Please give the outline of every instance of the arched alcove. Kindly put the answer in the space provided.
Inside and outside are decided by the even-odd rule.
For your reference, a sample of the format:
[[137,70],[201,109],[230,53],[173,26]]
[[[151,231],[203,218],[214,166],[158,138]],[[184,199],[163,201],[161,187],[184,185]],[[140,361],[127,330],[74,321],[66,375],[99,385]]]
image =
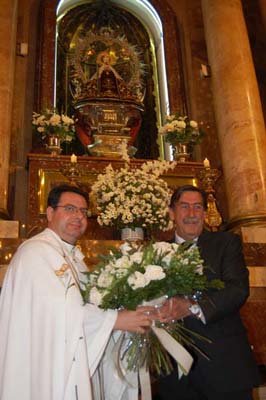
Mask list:
[[[147,33],[149,37],[152,54],[154,58],[153,62],[155,63],[156,69],[156,80],[159,86],[159,98],[160,102],[159,106],[162,113],[165,114],[168,110],[169,104],[168,95],[167,80],[165,64],[164,39],[163,36],[163,28],[161,19],[156,10],[151,3],[146,0],[129,0],[126,2],[122,0],[112,0],[111,2],[107,2],[107,4],[112,4],[130,13],[140,21]],[[63,18],[65,14],[78,5],[98,3],[90,0],[60,0],[57,9],[57,20]]]
[[[126,4],[118,0],[105,2],[112,7],[118,9],[123,13],[129,15],[142,26],[146,33],[148,40],[144,53],[146,52],[146,62],[149,73],[149,90],[153,98],[153,104],[150,102],[148,117],[142,127],[143,132],[142,141],[136,144],[141,150],[137,157],[146,158],[157,158],[159,151],[157,140],[157,131],[162,119],[168,110],[168,108],[182,112],[186,110],[182,67],[180,53],[181,55],[179,36],[176,18],[169,4],[154,0],[152,5],[146,1],[127,1]],[[43,21],[40,45],[39,70],[39,76],[36,100],[36,109],[41,109],[48,104],[54,104],[55,94],[55,80],[56,24],[63,24],[75,10],[84,7],[92,7],[100,2],[90,1],[64,1],[49,0],[42,4]],[[165,42],[162,41],[164,32]],[[166,61],[164,64],[164,52]],[[167,80],[165,70],[167,70]]]
[[[159,154],[163,155],[163,147],[158,135],[158,127],[161,123],[161,116],[166,114],[168,107],[167,81],[165,67],[162,25],[156,10],[146,0],[137,2],[105,1],[60,1],[57,10],[56,69],[56,107],[73,112],[74,97],[87,98],[92,96],[88,87],[91,83],[90,78],[96,75],[96,66],[97,53],[104,50],[109,52],[113,45],[113,51],[120,62],[115,66],[118,71],[118,76],[123,77],[126,83],[129,83],[129,76],[134,68],[139,75],[142,67],[142,75],[139,81],[133,83],[136,87],[141,80],[144,95],[142,105],[142,121],[139,134],[135,144],[138,149],[136,156],[142,158],[157,158]],[[79,80],[76,86],[75,96],[70,95],[74,92],[70,90],[73,80]],[[83,47],[82,52],[77,56],[79,47]],[[85,44],[80,45],[80,41],[85,42],[88,48],[84,48]],[[70,67],[74,64],[75,68],[74,73]],[[135,57],[129,55],[135,51]],[[79,58],[79,64],[77,68],[77,58]],[[122,43],[118,51],[119,42]],[[126,96],[127,103],[130,96]],[[101,35],[101,29],[105,29]],[[109,41],[113,38],[113,44]],[[132,61],[130,66],[130,56]]]

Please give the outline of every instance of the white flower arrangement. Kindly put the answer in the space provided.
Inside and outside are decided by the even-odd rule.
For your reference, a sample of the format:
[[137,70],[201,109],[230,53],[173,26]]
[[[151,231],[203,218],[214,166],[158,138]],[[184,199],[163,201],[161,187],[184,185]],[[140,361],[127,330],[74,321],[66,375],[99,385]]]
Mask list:
[[[85,273],[87,278],[86,282],[81,283],[81,293],[85,303],[91,303],[103,309],[124,309],[135,310],[139,305],[146,304],[160,306],[163,300],[178,295],[191,296],[198,295],[209,288],[218,289],[223,287],[222,281],[216,280],[208,281],[206,276],[203,272],[204,268],[198,247],[188,243],[179,245],[174,243],[160,242],[155,243],[149,242],[141,245],[125,243],[117,249],[112,249],[107,256],[101,256],[101,261],[92,272]],[[169,356],[152,330],[143,335],[137,334],[130,335],[130,343],[127,347],[127,364],[128,370],[136,370],[144,366],[152,367],[157,373],[170,372],[171,368],[169,361]],[[193,338],[189,338],[188,331],[183,327],[182,322],[174,322],[162,325],[159,321],[155,321],[156,326],[162,328],[171,336],[179,342],[193,345]],[[192,337],[197,333],[190,332]]]
[[166,124],[159,129],[159,133],[164,136],[166,141],[175,146],[177,143],[188,144],[190,143],[195,144],[200,142],[204,134],[203,130],[199,126],[197,122],[188,118],[188,116],[181,116],[178,114],[175,114],[166,116]]
[[68,116],[64,114],[58,114],[56,110],[52,109],[46,109],[43,113],[39,113],[33,112],[32,120],[32,124],[36,129],[39,134],[40,134],[42,139],[44,139],[48,136],[52,134],[57,135],[63,141],[71,141],[75,135],[75,131],[74,120]]
[[84,290],[84,297],[87,301],[105,309],[112,308],[121,308],[134,309],[144,301],[149,301],[162,296],[166,295],[170,297],[177,295],[192,295],[197,291],[205,290],[207,287],[216,285],[215,281],[208,282],[206,277],[203,273],[203,261],[200,256],[199,250],[197,246],[180,245],[175,243],[161,242],[149,242],[141,245],[134,243],[125,242],[117,249],[112,249],[107,256],[103,256],[103,262],[100,262],[93,272],[85,273],[88,277],[88,281]]
[[169,219],[168,210],[169,202],[171,193],[166,182],[160,176],[166,171],[175,167],[176,162],[159,161],[147,161],[139,168],[132,168],[128,162],[123,168],[116,170],[110,165],[107,166],[104,174],[99,174],[96,181],[92,187],[91,195],[95,198],[99,214],[97,220],[100,225],[114,226],[120,229],[126,227],[132,228],[141,227],[147,229],[157,228],[165,231],[171,228],[171,223]]

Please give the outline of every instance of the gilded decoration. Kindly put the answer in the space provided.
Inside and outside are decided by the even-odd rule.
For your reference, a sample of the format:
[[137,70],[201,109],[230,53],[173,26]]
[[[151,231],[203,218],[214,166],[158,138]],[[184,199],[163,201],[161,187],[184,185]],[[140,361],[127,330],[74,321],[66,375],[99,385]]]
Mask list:
[[[96,157],[85,156],[77,157],[77,162],[71,162],[71,157],[63,155],[53,157],[49,154],[29,154],[29,199],[27,221],[27,235],[30,236],[43,228],[46,224],[45,212],[46,208],[47,196],[52,187],[62,183],[70,183],[78,186],[90,193],[90,205],[91,216],[88,220],[88,230],[85,235],[86,238],[93,239],[116,239],[114,228],[99,226],[96,219],[97,213],[95,200],[91,195],[91,187],[96,180],[98,175],[111,163],[114,170],[120,170],[124,165],[123,159],[111,159]],[[173,171],[168,171],[164,173],[162,177],[171,189],[184,184],[189,184],[198,185],[197,175],[202,168],[202,163],[178,163]],[[134,159],[130,163],[136,168],[140,168],[143,163],[148,160]],[[162,240],[167,232],[158,232]]]
[[76,126],[77,134],[82,142],[87,146],[90,154],[98,156],[120,157],[119,146],[124,139],[133,153],[132,146],[141,125],[144,106],[145,86],[142,79],[144,71],[144,65],[141,61],[141,55],[136,46],[129,43],[125,36],[121,36],[109,28],[104,27],[97,32],[91,31],[75,34],[70,46],[71,50],[69,55],[70,67],[70,90],[73,100],[73,105],[76,110],[78,122]]

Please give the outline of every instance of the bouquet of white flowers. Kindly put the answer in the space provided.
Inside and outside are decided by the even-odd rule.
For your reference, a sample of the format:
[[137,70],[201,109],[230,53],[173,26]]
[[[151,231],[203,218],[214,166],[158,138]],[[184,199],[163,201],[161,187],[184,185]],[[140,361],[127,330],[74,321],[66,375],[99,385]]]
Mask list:
[[171,193],[165,181],[160,176],[166,171],[175,167],[175,162],[159,161],[150,161],[137,168],[131,167],[129,163],[126,163],[124,168],[116,170],[110,165],[105,169],[105,174],[99,174],[96,181],[92,187],[91,196],[96,199],[97,207],[99,214],[97,220],[100,225],[114,226],[120,229],[125,227],[134,228],[139,227],[148,229],[153,228],[168,230],[171,226],[168,214],[168,208]]
[[164,136],[166,141],[173,145],[177,145],[178,143],[185,144],[195,144],[200,142],[204,134],[203,130],[199,126],[199,124],[195,121],[190,119],[186,116],[181,116],[178,114],[174,114],[172,115],[166,116],[166,124],[159,129],[159,133]]
[[41,136],[42,140],[43,139],[50,135],[56,135],[63,141],[71,141],[75,135],[75,131],[74,120],[68,116],[64,114],[58,114],[55,109],[49,110],[51,109],[46,109],[43,113],[39,114],[40,113],[33,112],[32,121],[33,126],[35,127],[37,131]]
[[[193,296],[196,292],[201,292],[209,288],[222,288],[222,283],[218,280],[208,281],[203,272],[203,261],[196,246],[179,245],[174,243],[159,242],[155,243],[149,242],[142,245],[131,244],[127,242],[118,249],[112,249],[107,256],[103,256],[101,261],[94,271],[87,273],[88,282],[82,284],[82,291],[84,301],[94,304],[104,309],[117,309],[124,308],[133,310],[138,306],[163,296],[171,297],[177,295]],[[152,329],[146,335],[132,334],[126,351],[127,357],[127,369],[136,371],[144,365],[152,368],[158,373],[163,372],[170,373],[171,365],[168,353],[157,338]],[[193,335],[199,336],[194,333],[189,334],[180,321],[168,324],[162,324],[156,321],[156,326],[162,328],[176,340],[193,346]]]

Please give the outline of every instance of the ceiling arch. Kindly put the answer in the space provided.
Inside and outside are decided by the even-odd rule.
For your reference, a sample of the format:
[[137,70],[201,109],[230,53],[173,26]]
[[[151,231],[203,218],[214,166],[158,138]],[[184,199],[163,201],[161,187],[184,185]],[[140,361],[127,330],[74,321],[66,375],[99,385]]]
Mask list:
[[[126,2],[123,0],[111,0],[111,3],[120,7],[130,12],[138,18],[146,28],[150,34],[153,40],[156,47],[160,46],[161,41],[163,37],[162,24],[159,16],[157,12],[151,4],[146,0],[127,0]],[[91,3],[93,2],[90,0],[60,0],[57,9],[57,18],[61,18],[64,14],[72,8],[82,4]]]

